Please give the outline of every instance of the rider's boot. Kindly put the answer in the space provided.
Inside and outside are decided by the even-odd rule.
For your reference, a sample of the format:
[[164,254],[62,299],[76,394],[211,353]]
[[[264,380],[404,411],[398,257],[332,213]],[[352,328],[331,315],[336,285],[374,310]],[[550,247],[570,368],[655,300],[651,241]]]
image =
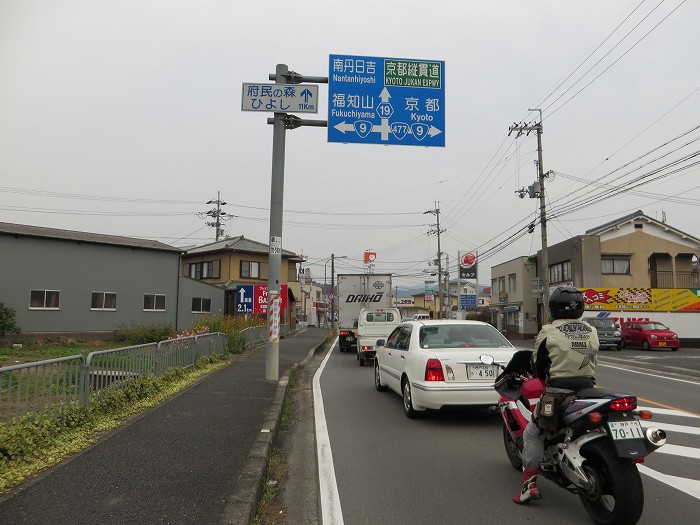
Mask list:
[[542,495],[540,490],[537,485],[537,476],[539,472],[539,468],[523,468],[524,480],[520,494],[512,498],[513,502],[520,504],[524,504],[528,503],[532,500],[536,500],[541,499]]

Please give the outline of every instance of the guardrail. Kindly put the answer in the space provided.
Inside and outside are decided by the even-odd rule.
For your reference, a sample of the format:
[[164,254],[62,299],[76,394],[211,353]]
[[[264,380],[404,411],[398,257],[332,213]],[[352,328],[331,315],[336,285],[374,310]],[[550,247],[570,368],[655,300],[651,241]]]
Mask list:
[[[245,340],[245,346],[248,347],[260,343],[268,341],[269,337],[269,330],[267,326],[263,325],[262,326],[250,327],[240,331]],[[280,326],[280,337],[284,337],[288,335],[290,331],[290,324],[287,323]]]
[[56,414],[78,404],[86,406],[94,395],[109,388],[122,388],[137,378],[149,375],[159,377],[172,369],[193,366],[198,358],[210,354],[224,355],[227,335],[218,333],[207,334],[163,341],[156,343],[92,352],[86,356],[78,355],[10,366],[0,368],[0,421],[8,425],[22,415],[33,414]]

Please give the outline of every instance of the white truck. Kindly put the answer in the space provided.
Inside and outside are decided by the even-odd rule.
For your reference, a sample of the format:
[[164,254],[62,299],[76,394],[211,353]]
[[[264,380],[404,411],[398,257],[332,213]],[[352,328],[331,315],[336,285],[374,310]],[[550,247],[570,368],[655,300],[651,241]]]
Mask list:
[[337,279],[338,322],[339,348],[341,352],[351,352],[357,350],[357,332],[360,309],[365,308],[387,308],[391,307],[392,278],[391,274],[338,274]]
[[357,358],[360,366],[364,366],[365,360],[374,359],[376,352],[376,343],[378,339],[383,339],[386,341],[395,328],[402,324],[401,314],[399,308],[380,308],[373,307],[360,309],[357,333],[358,344]]

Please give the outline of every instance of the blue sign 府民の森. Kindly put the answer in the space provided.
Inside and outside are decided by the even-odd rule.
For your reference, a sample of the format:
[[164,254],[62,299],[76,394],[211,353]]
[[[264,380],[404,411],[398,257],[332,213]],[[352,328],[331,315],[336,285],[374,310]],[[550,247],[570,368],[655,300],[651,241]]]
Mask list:
[[254,289],[253,285],[239,285],[236,289],[236,313],[241,314],[253,313],[254,307],[253,298],[254,300]]
[[338,55],[329,55],[328,142],[445,147],[444,71],[445,61]]

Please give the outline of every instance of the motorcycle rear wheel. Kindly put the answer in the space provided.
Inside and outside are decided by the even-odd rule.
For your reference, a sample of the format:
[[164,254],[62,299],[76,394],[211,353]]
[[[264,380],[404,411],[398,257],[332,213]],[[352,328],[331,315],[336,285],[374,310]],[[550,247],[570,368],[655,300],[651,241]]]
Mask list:
[[587,476],[594,481],[589,491],[579,490],[579,496],[584,507],[594,521],[600,525],[635,525],[639,520],[643,511],[644,501],[644,495],[641,477],[635,464],[629,460],[618,457],[612,444],[607,442],[589,449],[582,454],[587,458],[583,465],[583,469]]
[[522,467],[521,447],[518,444],[513,438],[509,432],[505,422],[503,424],[503,440],[507,456],[512,465],[516,470],[521,471]]

